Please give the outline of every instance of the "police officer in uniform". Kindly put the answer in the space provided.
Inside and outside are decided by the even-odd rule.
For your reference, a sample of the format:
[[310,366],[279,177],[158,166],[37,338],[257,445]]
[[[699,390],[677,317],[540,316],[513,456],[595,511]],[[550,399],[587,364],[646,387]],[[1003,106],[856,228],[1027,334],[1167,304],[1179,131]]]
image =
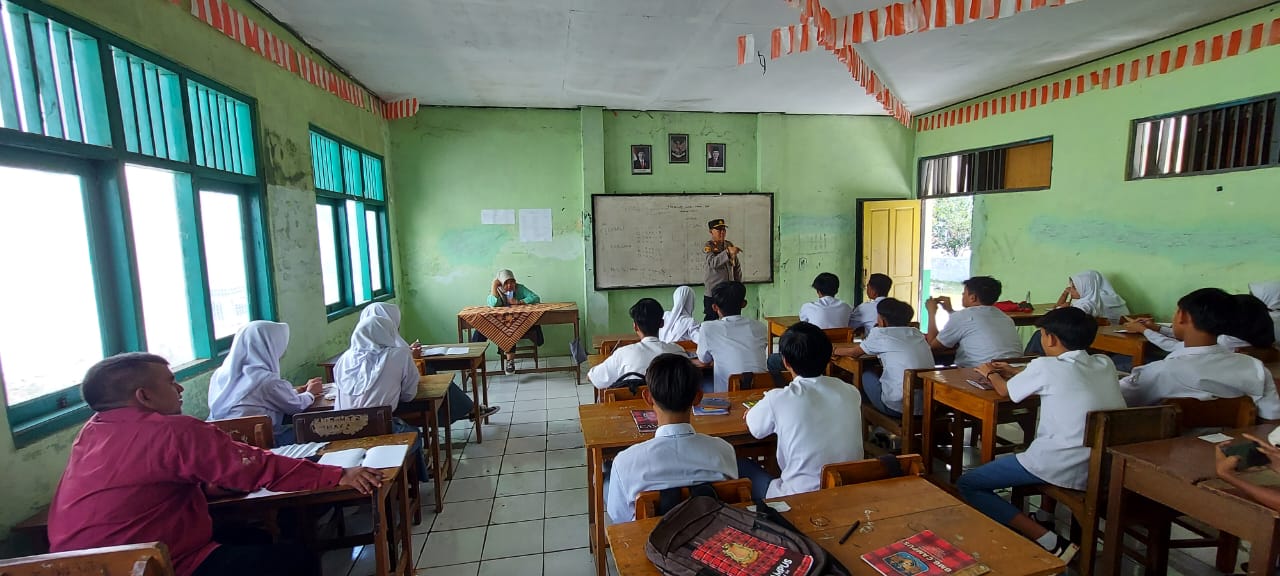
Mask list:
[[721,283],[727,281],[741,281],[742,277],[740,261],[738,257],[741,251],[733,243],[726,240],[727,227],[724,219],[715,219],[708,222],[708,228],[711,239],[704,244],[704,253],[706,260],[706,268],[704,276],[704,321],[715,320],[719,318],[712,308],[712,290]]

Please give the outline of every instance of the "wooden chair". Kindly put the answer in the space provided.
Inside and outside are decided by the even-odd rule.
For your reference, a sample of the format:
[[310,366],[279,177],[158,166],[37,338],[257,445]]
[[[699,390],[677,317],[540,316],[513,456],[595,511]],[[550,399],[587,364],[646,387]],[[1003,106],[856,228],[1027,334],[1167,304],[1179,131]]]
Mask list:
[[687,352],[696,352],[698,346],[696,342],[689,340],[677,341],[676,344],[680,346]]
[[[1069,508],[1080,533],[1079,573],[1086,576],[1092,573],[1097,552],[1097,541],[1100,536],[1098,521],[1105,509],[1111,463],[1109,448],[1120,445],[1157,440],[1177,436],[1178,407],[1172,406],[1153,406],[1089,412],[1086,423],[1085,445],[1090,447],[1088,482],[1085,491],[1071,490],[1049,484],[1042,484],[1013,488],[1011,502],[1021,510],[1028,495],[1039,494],[1044,499],[1063,504]],[[1162,574],[1166,572],[1169,518],[1150,518],[1135,515],[1131,520],[1146,524],[1146,535],[1130,534],[1146,545],[1145,554],[1140,555],[1126,547],[1125,553],[1145,562],[1149,574]],[[1051,511],[1051,505],[1042,507]],[[1118,518],[1108,521],[1122,521]]]
[[325,412],[297,413],[293,419],[297,443],[341,440],[392,434],[392,409],[388,406],[374,407]]
[[[1165,398],[1161,404],[1179,407],[1178,429],[1180,435],[1196,429],[1213,428],[1223,428],[1230,429],[1252,427],[1257,423],[1258,415],[1256,406],[1250,397],[1243,396],[1234,398],[1221,398],[1210,400],[1202,400],[1194,398]],[[1182,517],[1174,521],[1202,537],[1196,538],[1170,540],[1169,548],[1192,548],[1217,547],[1216,566],[1221,572],[1230,573],[1235,569],[1239,546],[1239,539],[1233,535],[1222,533],[1192,518]]]
[[854,332],[852,328],[845,327],[841,328],[823,329],[823,331],[831,342],[833,344],[847,344],[853,342]]
[[[538,369],[540,360],[538,347],[533,341],[522,339],[512,348],[513,359],[517,360],[522,359],[532,359],[534,363],[534,368]],[[521,345],[519,342],[524,342],[527,344]]]
[[[889,478],[889,472],[877,458],[857,461],[829,464],[822,467],[821,472],[821,489],[881,480]],[[905,476],[923,476],[924,469],[921,456],[917,454],[895,456]]]
[[601,391],[602,400],[604,403],[617,402],[637,399],[642,397],[640,393],[648,387],[646,386],[638,386],[636,394],[632,394],[629,388],[609,388]]
[[[935,370],[933,367],[904,370],[903,382],[903,416],[897,419],[878,411],[868,401],[862,404],[861,413],[864,426],[864,440],[870,439],[877,426],[901,438],[901,454],[920,454],[921,450],[919,437],[922,429],[922,417],[914,415],[916,408],[916,390],[923,391],[923,380],[919,377],[920,373]],[[888,450],[865,441],[867,450],[875,455],[888,454]]]
[[[715,491],[720,500],[728,504],[748,503],[752,501],[751,494],[751,480],[743,478],[712,483],[711,486]],[[636,521],[657,516],[657,508],[660,498],[660,491],[655,490],[642,492],[636,497],[635,505],[636,509]],[[687,487],[681,489],[681,501],[690,499],[690,491]]]
[[142,544],[137,544],[89,549],[0,560],[0,576],[174,576],[174,570],[166,547],[161,541]]
[[[785,381],[779,382],[775,380],[770,372],[760,372],[756,373],[749,373],[733,374],[729,376],[728,383],[728,391],[734,391],[758,389],[763,388],[778,388],[785,387],[790,381]],[[785,380],[787,374],[784,370],[781,377]]]
[[210,421],[214,425],[229,435],[235,440],[259,448],[269,450],[274,447],[273,427],[270,418],[264,415],[256,415],[244,417]]
[[1272,363],[1280,361],[1280,349],[1275,346],[1269,347],[1258,347],[1250,346],[1234,350],[1238,353],[1247,355],[1256,358],[1265,363]]

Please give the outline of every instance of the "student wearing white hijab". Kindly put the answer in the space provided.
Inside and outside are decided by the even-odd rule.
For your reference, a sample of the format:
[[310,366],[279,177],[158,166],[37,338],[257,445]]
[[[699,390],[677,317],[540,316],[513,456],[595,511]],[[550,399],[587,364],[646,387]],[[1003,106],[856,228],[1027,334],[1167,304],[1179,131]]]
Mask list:
[[416,341],[412,345],[406,342],[403,337],[399,334],[398,329],[401,323],[401,312],[396,305],[378,302],[367,305],[362,311],[359,320],[363,321],[368,318],[375,316],[385,318],[391,321],[392,326],[396,327],[395,337],[396,339],[396,346],[408,348],[420,348],[421,346]]
[[1250,293],[1263,302],[1266,306],[1273,323],[1273,329],[1276,341],[1280,341],[1280,280],[1272,281],[1252,283],[1249,286]]
[[673,308],[663,315],[663,327],[659,330],[658,339],[663,342],[672,343],[683,341],[696,341],[700,324],[692,316],[694,308],[694,292],[689,286],[680,286],[673,292]]
[[210,381],[208,399],[210,410],[209,420],[214,420],[266,414],[272,420],[276,446],[294,443],[294,433],[290,420],[291,416],[308,408],[323,391],[323,381],[319,378],[311,378],[305,386],[296,389],[280,375],[280,361],[289,343],[289,328],[287,324],[265,321],[252,321],[240,329],[235,336],[225,361],[213,374]]
[[[1075,307],[1096,318],[1105,318],[1112,324],[1118,324],[1122,317],[1130,313],[1125,300],[1116,293],[1109,281],[1096,270],[1085,270],[1069,277],[1069,281],[1054,308]],[[1024,353],[1028,355],[1043,355],[1044,351],[1040,339],[1040,332],[1036,331],[1028,342]]]

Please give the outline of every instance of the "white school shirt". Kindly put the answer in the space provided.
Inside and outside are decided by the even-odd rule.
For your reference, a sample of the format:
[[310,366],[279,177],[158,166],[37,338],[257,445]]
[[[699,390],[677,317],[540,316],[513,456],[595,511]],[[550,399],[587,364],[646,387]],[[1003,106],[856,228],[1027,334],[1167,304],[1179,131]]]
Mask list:
[[886,406],[898,412],[902,412],[903,396],[903,381],[905,369],[928,368],[934,365],[932,351],[924,335],[917,328],[907,327],[873,327],[860,345],[864,352],[878,357],[883,367],[883,373],[881,377],[881,398]]
[[394,411],[400,403],[412,400],[417,394],[420,374],[408,348],[395,348],[389,350],[385,364],[373,383],[359,394],[353,394],[352,388],[342,381],[343,367],[351,363],[352,351],[345,352],[335,366],[336,392],[334,403],[335,410],[389,406]]
[[806,303],[801,306],[799,314],[800,320],[815,325],[821,329],[847,328],[852,310],[850,305],[832,296],[824,296],[815,301]]
[[1017,329],[1012,320],[1007,314],[994,307],[980,305],[959,310],[951,314],[946,325],[938,334],[936,338],[943,346],[956,348],[955,363],[961,367],[975,367],[983,363],[998,359],[1018,357],[1022,355],[1022,348]]
[[863,459],[861,395],[855,387],[841,380],[826,376],[811,378],[797,377],[787,387],[768,390],[760,401],[747,412],[746,420],[750,433],[757,439],[777,434],[777,459],[782,478],[772,480],[766,495],[771,498],[819,490],[821,468],[828,464]]
[[714,392],[724,392],[728,390],[728,380],[730,375],[748,372],[766,372],[766,355],[768,332],[763,323],[737,315],[725,317],[719,320],[704,322],[700,327],[698,337],[697,357],[704,363],[714,361]]
[[1087,415],[1089,411],[1125,408],[1126,404],[1118,385],[1115,365],[1109,357],[1101,354],[1093,355],[1083,350],[1067,352],[1057,357],[1040,357],[1031,361],[1025,370],[1008,381],[1009,398],[1017,403],[1033,395],[1039,396],[1041,402],[1035,437],[1026,451],[1015,456],[1027,471],[1046,482],[1073,490],[1086,489],[1091,448],[1084,445]]
[[878,319],[877,304],[886,297],[879,297],[862,303],[853,309],[848,321],[849,326],[855,330],[861,329],[864,334],[868,333],[875,325]]
[[1129,406],[1145,406],[1157,404],[1164,398],[1185,397],[1205,400],[1250,396],[1257,407],[1259,416],[1265,419],[1280,419],[1280,402],[1273,378],[1261,361],[1249,356],[1232,352],[1217,345],[1185,347],[1173,351],[1165,359],[1133,368],[1131,375],[1120,381],[1121,390]]
[[[1172,327],[1161,326],[1158,331],[1147,329],[1143,334],[1150,343],[1167,352],[1171,352],[1185,346],[1183,342],[1173,337]],[[1230,335],[1222,334],[1217,337],[1217,345],[1229,351],[1251,346],[1248,342]]]
[[738,475],[737,461],[733,447],[723,439],[697,433],[690,423],[661,425],[655,432],[654,438],[632,446],[619,453],[613,461],[609,479],[606,506],[609,522],[615,524],[635,520],[635,500],[640,492],[736,479]]
[[604,362],[591,368],[587,376],[597,389],[606,389],[624,375],[630,372],[645,373],[653,359],[664,353],[671,353],[685,355],[685,350],[679,345],[660,341],[657,337],[648,336],[635,343],[617,348]]

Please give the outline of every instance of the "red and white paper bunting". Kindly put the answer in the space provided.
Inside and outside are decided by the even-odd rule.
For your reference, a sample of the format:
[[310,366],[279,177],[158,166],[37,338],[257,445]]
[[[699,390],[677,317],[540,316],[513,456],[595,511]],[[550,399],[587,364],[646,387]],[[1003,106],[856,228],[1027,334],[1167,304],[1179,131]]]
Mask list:
[[[232,6],[225,0],[190,0],[190,9],[192,16],[218,30],[255,53],[322,89],[353,105],[390,119],[409,117],[416,113],[418,106],[416,98],[388,104],[355,83],[312,58]],[[172,4],[180,6],[184,0],[169,0]]]
[[737,45],[737,61],[739,66],[743,65],[749,61],[754,61],[756,53],[754,43],[754,34],[747,34],[738,36]]
[[1184,68],[1198,66],[1234,57],[1267,47],[1280,45],[1280,18],[1264,20],[1240,28],[1161,51],[1155,51],[1131,60],[1114,64],[1011,93],[940,112],[926,115],[916,120],[916,131],[928,131],[965,124],[991,116],[1007,114],[1067,99],[1095,89],[1107,90],[1124,86],[1152,77],[1172,73]]

